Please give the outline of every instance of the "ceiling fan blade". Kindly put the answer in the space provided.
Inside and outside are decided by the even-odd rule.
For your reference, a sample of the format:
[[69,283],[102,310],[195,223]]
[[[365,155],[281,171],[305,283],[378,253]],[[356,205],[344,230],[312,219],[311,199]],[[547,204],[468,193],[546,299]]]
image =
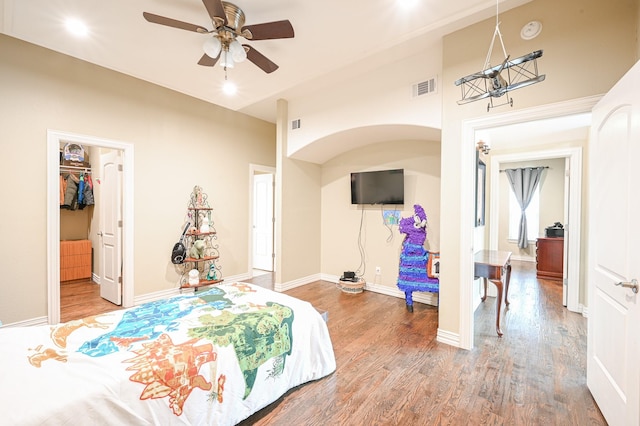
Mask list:
[[289,20],[283,20],[281,21],[277,21],[259,24],[243,26],[242,31],[242,36],[250,40],[266,40],[271,39],[294,38],[294,30]]
[[210,57],[206,54],[204,54],[198,62],[198,65],[207,66],[214,66],[217,62],[220,56],[219,54],[215,59]]
[[192,24],[174,19],[161,16],[146,12],[143,13],[144,18],[149,22],[176,28],[199,33],[209,33],[210,31],[205,28],[198,25]]
[[267,73],[271,73],[279,68],[277,65],[270,60],[252,47],[248,45],[243,45],[247,53],[247,59],[252,62],[257,66]]
[[216,28],[221,25],[227,25],[227,20],[225,11],[221,0],[203,0],[204,5],[207,10],[210,17],[212,21],[216,24]]

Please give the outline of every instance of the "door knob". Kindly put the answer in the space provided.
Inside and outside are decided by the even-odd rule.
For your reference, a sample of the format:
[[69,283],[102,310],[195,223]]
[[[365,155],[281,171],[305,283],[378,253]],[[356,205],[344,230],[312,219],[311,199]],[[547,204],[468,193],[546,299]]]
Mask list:
[[101,231],[97,233],[97,235],[102,237],[103,236],[103,232]]
[[619,286],[627,288],[631,288],[634,293],[638,293],[639,292],[638,283],[637,279],[632,279],[631,282],[618,282],[614,285]]

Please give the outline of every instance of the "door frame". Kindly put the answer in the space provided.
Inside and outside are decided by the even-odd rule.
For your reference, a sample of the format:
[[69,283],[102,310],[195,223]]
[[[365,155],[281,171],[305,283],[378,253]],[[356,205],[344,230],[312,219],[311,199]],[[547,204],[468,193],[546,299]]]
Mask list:
[[60,320],[60,217],[59,194],[59,174],[60,170],[59,157],[60,144],[69,142],[84,145],[109,148],[123,151],[123,180],[122,201],[123,217],[122,238],[123,272],[122,307],[130,307],[134,305],[134,292],[133,237],[134,233],[133,214],[133,195],[134,191],[133,180],[134,148],[132,144],[119,141],[105,139],[84,135],[47,129],[47,262],[48,324],[57,324]]
[[[461,153],[461,208],[463,213],[460,217],[461,223],[460,248],[467,247],[471,250],[460,250],[460,276],[465,282],[472,283],[474,275],[474,224],[473,220],[475,183],[475,173],[471,166],[475,164],[476,142],[476,132],[494,127],[589,112],[602,96],[598,95],[512,111],[503,114],[463,120],[461,128],[461,139],[463,146]],[[472,349],[474,345],[474,320],[473,285],[460,285],[459,300],[460,329],[459,334],[459,347],[466,349]],[[466,165],[470,165],[469,170],[464,169]]]
[[[254,213],[254,176],[257,174],[268,173],[273,175],[274,183],[275,185],[276,172],[276,168],[274,167],[255,164],[249,164],[249,215],[248,250],[248,272],[250,276],[253,276],[253,252],[254,248],[253,245],[254,237],[253,233]],[[272,229],[272,249],[275,255],[276,241],[275,220]],[[273,260],[273,272],[275,272],[275,257]],[[274,191],[274,210],[275,208],[275,189]],[[275,209],[274,211],[274,217],[275,215]]]
[[570,173],[569,177],[570,185],[564,195],[565,199],[564,205],[568,206],[568,212],[564,211],[563,218],[568,216],[567,225],[567,237],[564,243],[566,247],[564,251],[567,260],[565,268],[566,274],[563,278],[563,287],[566,279],[567,309],[573,312],[583,313],[579,301],[579,293],[581,262],[581,240],[580,236],[582,209],[582,176],[583,172],[582,147],[532,151],[515,154],[497,155],[491,157],[491,176],[490,215],[489,221],[490,225],[489,248],[493,250],[498,250],[498,238],[500,194],[499,185],[499,171],[501,163],[563,158],[569,163]]

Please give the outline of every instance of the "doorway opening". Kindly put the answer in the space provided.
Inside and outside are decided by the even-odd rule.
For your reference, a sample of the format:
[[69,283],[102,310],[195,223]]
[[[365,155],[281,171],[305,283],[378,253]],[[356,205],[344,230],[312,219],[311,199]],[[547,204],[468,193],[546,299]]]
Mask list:
[[57,324],[60,320],[60,196],[60,146],[69,143],[87,147],[107,148],[121,154],[122,167],[121,222],[115,225],[121,235],[121,249],[122,259],[119,263],[121,269],[122,307],[132,307],[134,303],[133,274],[133,144],[70,133],[48,130],[47,135],[47,265],[48,315],[48,324]]
[[252,276],[274,272],[275,268],[275,241],[274,198],[275,168],[271,167],[250,164],[250,209],[249,252],[248,256],[249,262],[248,269]]
[[[557,117],[567,116],[589,112],[601,97],[593,96],[520,110],[499,115],[467,120],[462,122],[462,139],[466,147],[462,152],[461,164],[463,168],[462,177],[461,227],[468,230],[461,233],[460,246],[474,248],[473,214],[474,208],[473,203],[475,187],[475,177],[471,172],[475,160],[477,133],[494,127],[528,122]],[[460,331],[458,344],[461,348],[472,349],[474,344],[474,296],[473,285],[461,285],[459,298],[460,314]],[[570,208],[570,214],[575,215],[578,219],[574,221],[570,220],[567,231],[578,238],[571,239],[577,249],[569,247],[569,254],[579,259],[580,253],[580,210],[578,201],[577,208]],[[474,250],[461,250],[460,265],[460,275],[469,282],[473,282],[474,270]],[[576,280],[575,291],[579,290],[579,261],[576,272],[568,278]],[[571,193],[579,198],[581,189],[572,184]],[[571,182],[579,182],[578,177]],[[573,287],[569,281],[569,290]],[[576,169],[571,173],[578,173]],[[468,166],[469,170],[464,169]]]

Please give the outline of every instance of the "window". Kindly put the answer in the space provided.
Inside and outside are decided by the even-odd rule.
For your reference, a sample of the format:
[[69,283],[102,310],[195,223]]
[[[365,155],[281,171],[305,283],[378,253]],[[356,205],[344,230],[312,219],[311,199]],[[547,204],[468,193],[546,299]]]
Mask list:
[[[527,224],[527,236],[529,241],[533,241],[538,238],[539,228],[539,215],[540,211],[539,204],[539,185],[535,191],[530,203],[526,210]],[[508,240],[519,240],[519,227],[521,215],[521,209],[515,196],[511,189],[509,192],[509,227]]]

